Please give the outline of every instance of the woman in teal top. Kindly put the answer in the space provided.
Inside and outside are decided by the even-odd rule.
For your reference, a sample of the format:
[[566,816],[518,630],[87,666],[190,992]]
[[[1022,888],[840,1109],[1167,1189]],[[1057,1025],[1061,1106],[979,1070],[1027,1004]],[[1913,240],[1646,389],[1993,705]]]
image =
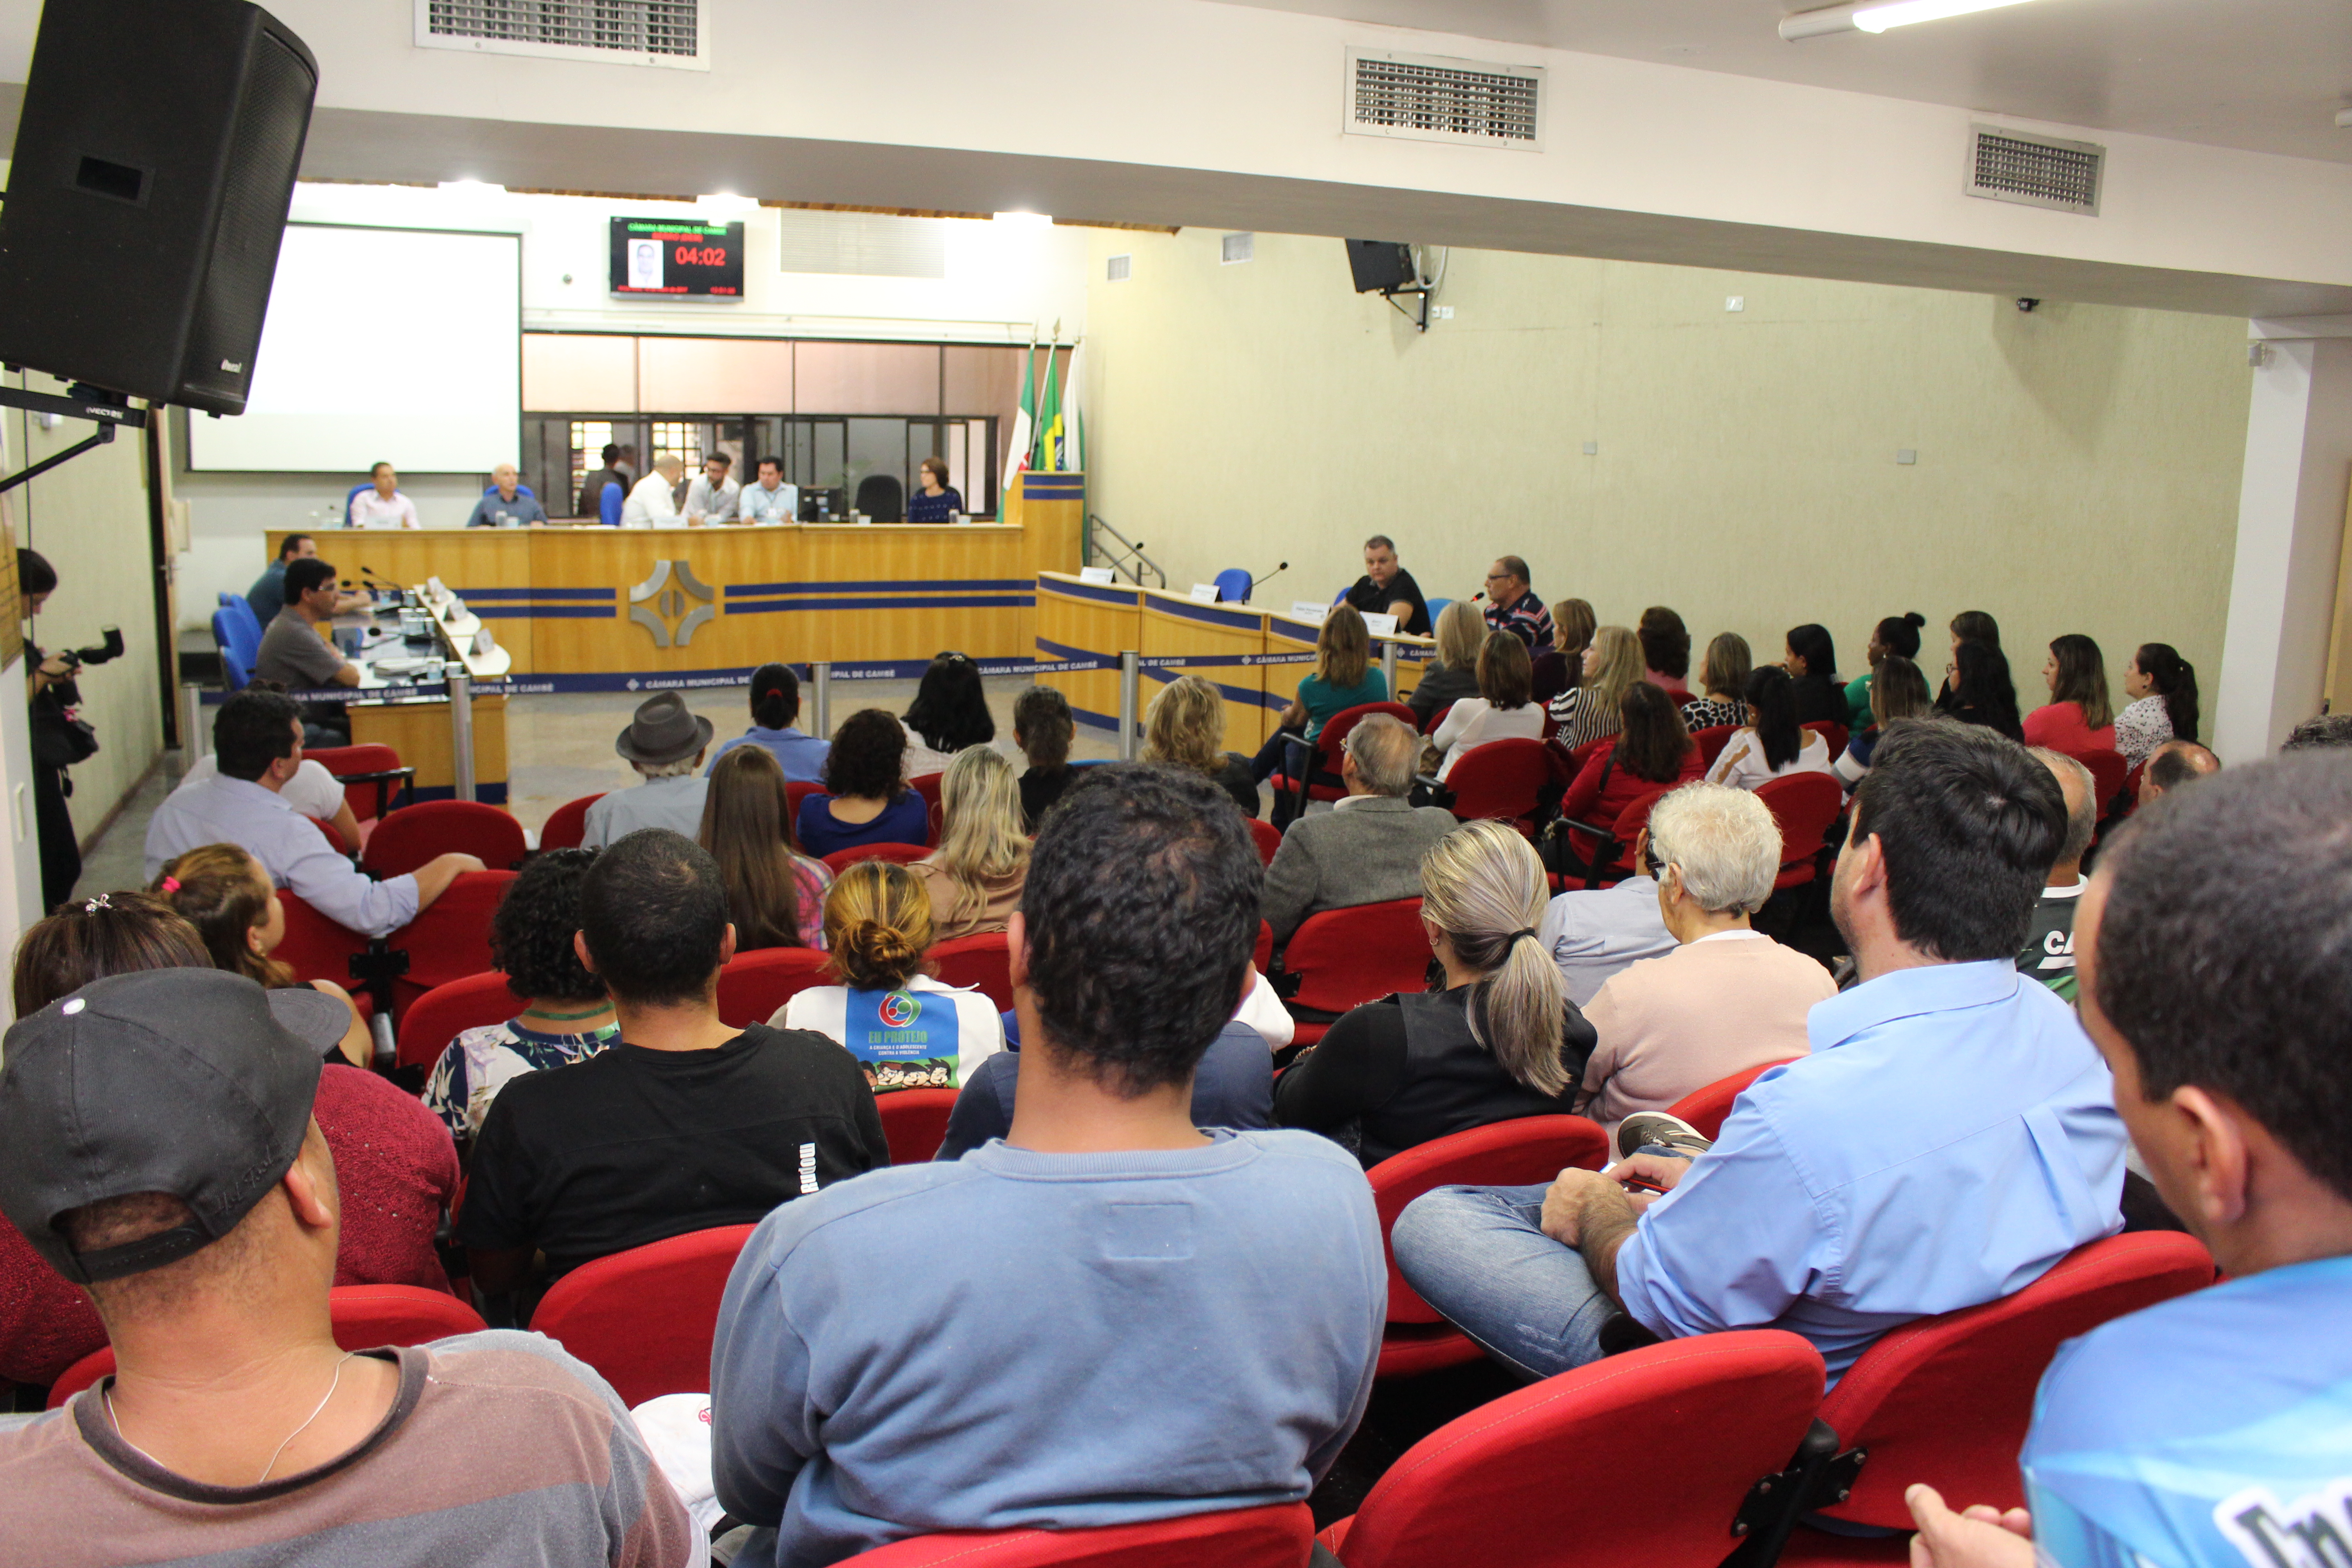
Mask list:
[[[1360,613],[1344,603],[1334,605],[1323,621],[1318,638],[1315,673],[1298,683],[1297,698],[1283,711],[1276,731],[1253,762],[1253,776],[1261,784],[1278,769],[1289,769],[1291,753],[1298,752],[1297,765],[1304,766],[1310,749],[1328,719],[1349,708],[1389,700],[1384,673],[1370,666],[1369,632]],[[1336,776],[1322,774],[1315,782],[1338,784]]]

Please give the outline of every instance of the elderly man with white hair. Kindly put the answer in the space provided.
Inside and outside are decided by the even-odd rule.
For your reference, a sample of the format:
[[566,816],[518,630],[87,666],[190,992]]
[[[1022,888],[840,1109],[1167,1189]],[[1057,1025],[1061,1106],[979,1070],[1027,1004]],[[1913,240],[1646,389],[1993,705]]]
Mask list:
[[1836,991],[1822,964],[1752,929],[1750,916],[1769,898],[1780,862],[1782,837],[1768,806],[1751,791],[1696,782],[1664,796],[1652,812],[1643,849],[1663,921],[1679,945],[1665,956],[1639,961],[1611,977],[1584,1010],[1599,1038],[1584,1071],[1580,1111],[1608,1126],[1613,1140],[1620,1123],[1638,1112],[1664,1110],[1685,1095],[1747,1068],[1808,1054],[1807,1014]]
[[545,509],[530,491],[520,485],[519,469],[512,464],[501,463],[492,470],[492,486],[477,504],[466,525],[470,528],[538,526],[549,521]]

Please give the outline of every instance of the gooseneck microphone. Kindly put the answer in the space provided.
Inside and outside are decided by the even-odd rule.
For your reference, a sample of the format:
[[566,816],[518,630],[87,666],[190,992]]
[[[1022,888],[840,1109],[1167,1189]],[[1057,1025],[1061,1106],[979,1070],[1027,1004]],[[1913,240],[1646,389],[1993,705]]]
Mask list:
[[1287,569],[1289,563],[1286,561],[1278,563],[1276,569],[1264,576],[1254,580],[1252,585],[1253,590]]

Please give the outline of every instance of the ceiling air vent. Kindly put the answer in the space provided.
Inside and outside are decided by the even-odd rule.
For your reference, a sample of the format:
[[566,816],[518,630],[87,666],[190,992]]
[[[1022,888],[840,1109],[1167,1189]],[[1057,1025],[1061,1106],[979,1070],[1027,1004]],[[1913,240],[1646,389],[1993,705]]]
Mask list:
[[480,52],[709,69],[708,37],[699,25],[698,0],[415,0],[415,42],[419,47],[463,49]]
[[2092,143],[2063,140],[1987,125],[1974,125],[1971,137],[1968,194],[1974,196],[2093,216],[2099,211],[2105,148]]
[[1108,257],[1107,263],[1106,280],[1114,282],[1127,280],[1131,277],[1132,254],[1120,254]]
[[1254,233],[1250,232],[1226,233],[1221,238],[1221,263],[1226,265],[1248,262],[1254,258]]
[[779,211],[779,270],[782,272],[944,279],[947,276],[947,220],[874,214],[793,208]]
[[1463,59],[1349,48],[1347,52],[1347,100],[1342,130],[1349,133],[1541,151],[1540,115],[1545,73],[1542,68],[1484,63]]

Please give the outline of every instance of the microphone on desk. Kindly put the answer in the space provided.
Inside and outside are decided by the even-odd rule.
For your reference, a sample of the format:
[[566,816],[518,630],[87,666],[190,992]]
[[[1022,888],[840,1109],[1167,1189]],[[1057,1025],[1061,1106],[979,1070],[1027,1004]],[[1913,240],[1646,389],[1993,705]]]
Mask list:
[[1264,576],[1254,580],[1252,585],[1253,591],[1265,582],[1287,569],[1288,563],[1286,560],[1278,563],[1276,568]]

